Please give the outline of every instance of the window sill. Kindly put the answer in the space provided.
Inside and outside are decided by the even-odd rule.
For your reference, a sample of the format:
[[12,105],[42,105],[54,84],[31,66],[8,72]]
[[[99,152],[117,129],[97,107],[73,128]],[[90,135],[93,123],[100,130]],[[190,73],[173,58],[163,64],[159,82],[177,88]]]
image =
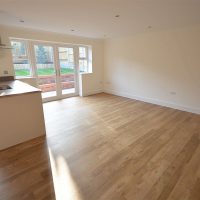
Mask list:
[[93,72],[81,72],[79,73],[80,75],[85,74],[93,74]]
[[24,79],[34,79],[36,77],[25,77],[21,76],[19,77],[19,76],[14,78],[17,80]]

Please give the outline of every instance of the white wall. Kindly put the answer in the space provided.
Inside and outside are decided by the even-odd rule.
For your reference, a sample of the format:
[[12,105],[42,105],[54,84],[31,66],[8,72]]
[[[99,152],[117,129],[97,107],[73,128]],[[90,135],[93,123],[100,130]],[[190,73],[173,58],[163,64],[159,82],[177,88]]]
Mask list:
[[[9,37],[13,37],[29,39],[42,40],[68,43],[92,45],[93,51],[93,73],[82,77],[83,82],[82,86],[85,87],[85,94],[92,94],[103,89],[102,81],[104,76],[104,90],[108,92],[167,106],[198,113],[200,113],[200,36],[200,26],[156,32],[152,31],[145,33],[127,37],[114,39],[107,39],[104,43],[100,40],[91,39],[76,37],[53,33],[28,29],[0,26],[0,32],[3,42],[9,44]],[[4,70],[9,70],[9,75],[13,75],[12,59],[10,50],[0,51],[0,76],[2,76]],[[103,64],[105,65],[103,70]]]
[[[14,71],[12,61],[12,57],[11,50],[5,49],[4,50],[0,49],[0,76],[14,75]],[[2,42],[2,43],[6,44],[10,46],[10,42],[8,36],[8,35],[4,27],[0,26],[0,34]],[[4,74],[4,70],[8,71],[8,74]]]
[[200,26],[171,30],[156,32],[153,31],[124,38],[112,39],[105,40],[105,58],[104,81],[104,90],[111,93],[132,98],[180,109],[198,113],[200,113]]
[[[103,88],[103,83],[102,85],[103,75],[103,41],[101,40],[84,38],[54,33],[43,31],[27,29],[22,28],[10,27],[1,25],[0,28],[0,35],[2,38],[3,43],[10,45],[9,38],[10,37],[39,40],[65,43],[76,44],[91,45],[92,47],[93,71],[92,69],[92,73],[93,72],[90,78],[91,79],[87,79],[87,85],[92,85],[91,90],[95,90],[96,91],[104,89]],[[6,76],[2,73],[6,70],[10,73],[7,75],[14,75],[11,52],[10,50],[0,50],[0,76]],[[91,93],[95,91],[93,91],[90,91]]]
[[[93,74],[91,73],[82,73],[84,74],[80,74],[80,79],[79,77],[80,82],[79,84],[80,92],[80,96],[84,96],[82,97],[95,94],[100,93],[104,92],[103,91],[103,88],[101,89],[102,88],[98,89],[95,87],[96,86],[89,83],[92,82],[93,76]],[[103,84],[103,79],[101,82],[102,86]]]

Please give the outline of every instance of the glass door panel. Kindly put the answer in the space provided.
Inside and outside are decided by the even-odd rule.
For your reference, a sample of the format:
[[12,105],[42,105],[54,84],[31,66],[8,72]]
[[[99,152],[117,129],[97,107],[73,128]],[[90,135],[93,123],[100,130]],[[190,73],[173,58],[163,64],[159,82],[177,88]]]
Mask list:
[[75,93],[75,67],[74,52],[74,48],[72,47],[58,47],[58,53],[59,57],[60,75],[61,87],[62,95],[71,94]]
[[53,97],[57,96],[56,76],[56,73],[54,61],[54,54],[53,47],[51,46],[40,44],[36,44],[38,45],[34,45],[35,56],[36,66],[36,71],[39,87],[42,91],[42,98],[46,98]]

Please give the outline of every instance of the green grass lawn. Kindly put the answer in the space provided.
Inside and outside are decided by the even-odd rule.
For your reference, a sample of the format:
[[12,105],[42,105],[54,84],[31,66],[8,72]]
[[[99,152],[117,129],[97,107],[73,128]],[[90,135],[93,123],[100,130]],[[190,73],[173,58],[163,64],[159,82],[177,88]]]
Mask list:
[[[52,68],[47,68],[45,69],[38,69],[37,71],[39,76],[52,75],[56,74],[55,73],[55,70]],[[15,70],[15,75],[18,76],[30,76],[30,71],[27,69],[21,69],[19,70]],[[61,68],[61,74],[69,74],[74,73],[74,70],[72,69],[65,68]]]

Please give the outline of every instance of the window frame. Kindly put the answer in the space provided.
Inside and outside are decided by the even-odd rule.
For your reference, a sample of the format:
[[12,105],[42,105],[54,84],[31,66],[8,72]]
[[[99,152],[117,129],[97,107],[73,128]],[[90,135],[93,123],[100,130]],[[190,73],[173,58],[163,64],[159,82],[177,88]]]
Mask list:
[[[89,47],[84,45],[79,45],[78,50],[79,50],[78,55],[79,59],[78,57],[78,62],[79,63],[80,60],[86,61],[85,60],[87,61],[87,67],[86,65],[87,70],[83,72],[80,72],[80,65],[78,64],[79,66],[79,72],[82,73],[89,73]],[[86,52],[86,56],[84,57],[80,57],[80,52],[79,48],[81,48],[81,47],[86,49],[85,54]]]
[[[31,60],[30,50],[28,41],[24,39],[14,38],[10,38],[10,43],[12,47],[12,41],[17,42],[23,42],[25,45],[25,49],[26,55],[21,56],[19,57],[24,57],[20,60],[27,60],[30,67],[29,69],[30,73],[30,75],[28,76],[16,76],[16,72],[15,75],[15,77],[18,78],[32,78],[33,76],[33,69],[32,65]],[[12,60],[14,72],[15,72],[15,66],[14,59],[15,59],[19,56],[13,56],[12,50],[11,52],[12,56]]]
[[[27,55],[26,55],[28,62],[30,66],[30,75],[28,76],[16,76],[16,73],[15,76],[15,77],[19,79],[22,78],[33,78],[37,77],[36,70],[34,66],[35,60],[35,55],[33,51],[33,45],[37,43],[49,44],[53,46],[59,47],[74,47],[74,49],[78,52],[75,52],[75,55],[78,55],[74,57],[75,61],[76,64],[77,62],[78,72],[78,73],[83,74],[91,73],[89,69],[89,64],[92,68],[92,61],[89,57],[89,49],[92,49],[92,47],[88,45],[76,44],[72,44],[55,42],[49,41],[35,40],[19,38],[10,37],[9,40],[10,38],[10,44],[12,44],[11,42],[14,41],[25,42],[26,52]],[[87,60],[87,66],[85,71],[84,72],[80,72],[79,60]],[[81,58],[79,52],[79,47],[83,47],[86,48],[86,56],[85,58]],[[15,70],[14,61],[13,58],[13,52],[12,54],[13,68],[15,73]],[[58,49],[57,50],[58,52]]]

